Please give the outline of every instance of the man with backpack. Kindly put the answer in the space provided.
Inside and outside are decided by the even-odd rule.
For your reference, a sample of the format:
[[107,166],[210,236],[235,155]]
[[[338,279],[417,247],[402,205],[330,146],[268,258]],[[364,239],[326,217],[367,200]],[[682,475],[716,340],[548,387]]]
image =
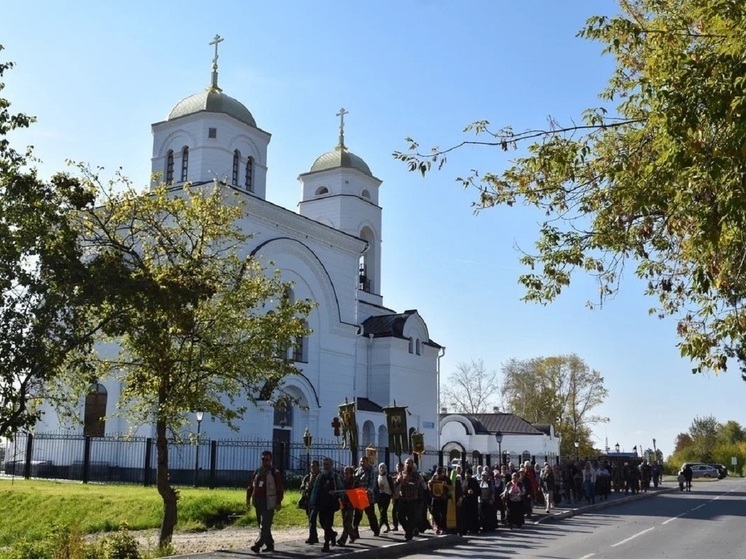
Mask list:
[[326,552],[330,551],[330,545],[335,545],[337,533],[333,530],[334,518],[336,512],[340,507],[338,491],[344,491],[344,484],[338,473],[332,470],[332,459],[324,458],[322,462],[322,471],[316,479],[310,494],[310,506],[317,511],[318,521],[324,532],[324,544],[322,550]]
[[[284,494],[281,473],[272,466],[272,453],[266,449],[261,455],[262,465],[254,473],[247,488],[246,501],[248,507],[253,503],[261,534],[250,549],[257,554],[261,551],[268,552],[274,551],[274,542],[271,530],[275,510],[280,510]],[[263,545],[267,546],[264,550],[260,549]]]

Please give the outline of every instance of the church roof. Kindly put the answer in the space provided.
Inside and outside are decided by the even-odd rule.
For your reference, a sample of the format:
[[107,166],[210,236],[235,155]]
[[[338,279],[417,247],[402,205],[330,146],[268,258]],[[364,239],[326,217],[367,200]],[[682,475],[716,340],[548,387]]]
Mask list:
[[363,335],[368,336],[372,334],[375,337],[391,337],[404,338],[403,329],[407,319],[417,311],[409,310],[403,313],[389,314],[368,317],[362,324],[364,329]]
[[450,415],[459,415],[467,419],[474,427],[475,433],[482,434],[493,434],[499,431],[504,434],[539,435],[543,432],[524,419],[514,414],[508,413],[483,413],[479,414],[447,413],[440,413],[440,420]]
[[311,166],[310,172],[314,172],[339,168],[347,168],[356,169],[368,176],[374,177],[369,167],[362,158],[349,151],[345,146],[337,146],[336,148],[318,157]]
[[374,412],[383,413],[383,408],[379,405],[368,398],[358,397],[357,400],[357,410],[360,411]]
[[201,112],[209,112],[226,114],[242,122],[251,126],[256,127],[256,121],[248,109],[239,101],[221,92],[218,88],[210,87],[205,90],[187,97],[179,102],[171,111],[167,120],[173,120],[177,118]]

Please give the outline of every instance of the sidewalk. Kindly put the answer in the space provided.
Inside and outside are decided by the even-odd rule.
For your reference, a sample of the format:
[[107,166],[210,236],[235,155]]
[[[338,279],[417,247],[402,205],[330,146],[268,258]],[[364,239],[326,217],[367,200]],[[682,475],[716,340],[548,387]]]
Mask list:
[[[361,527],[361,538],[354,543],[343,547],[332,547],[330,552],[321,552],[321,545],[307,545],[301,539],[278,543],[274,552],[256,554],[248,548],[225,550],[218,550],[208,553],[174,556],[169,559],[245,559],[249,557],[280,557],[286,559],[346,556],[352,559],[369,559],[390,558],[423,553],[434,550],[454,546],[465,541],[464,537],[452,534],[444,535],[436,535],[432,533],[425,533],[408,542],[404,540],[404,532],[390,532],[377,537],[373,536],[367,526]],[[624,493],[612,493],[606,501],[596,500],[596,504],[588,505],[584,503],[577,505],[558,506],[548,515],[543,508],[536,507],[531,519],[526,519],[527,523],[539,524],[562,519],[634,500],[651,497],[661,493],[678,489],[672,484],[667,486],[634,495],[624,495]],[[498,534],[505,528],[501,527],[494,533]]]

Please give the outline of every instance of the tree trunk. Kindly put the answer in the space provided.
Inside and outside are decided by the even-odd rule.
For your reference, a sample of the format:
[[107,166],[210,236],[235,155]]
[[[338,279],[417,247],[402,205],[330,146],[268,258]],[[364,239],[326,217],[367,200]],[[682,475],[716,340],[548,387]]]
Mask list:
[[159,419],[156,423],[157,472],[157,489],[163,500],[163,516],[159,539],[159,549],[165,549],[171,542],[177,519],[177,506],[178,494],[170,485],[169,481],[168,454],[168,443],[166,433],[166,422]]

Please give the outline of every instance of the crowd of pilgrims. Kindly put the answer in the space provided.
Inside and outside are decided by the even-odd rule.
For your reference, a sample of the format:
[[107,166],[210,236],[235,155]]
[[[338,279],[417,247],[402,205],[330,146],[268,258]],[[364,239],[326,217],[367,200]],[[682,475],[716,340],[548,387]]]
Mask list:
[[[535,507],[543,507],[548,513],[557,503],[595,503],[596,499],[607,499],[614,481],[615,488],[635,492],[648,489],[651,481],[658,487],[661,468],[644,463],[637,467],[627,463],[613,468],[606,462],[577,461],[554,465],[525,462],[517,466],[511,464],[490,466],[458,467],[455,476],[445,467],[434,467],[430,472],[419,472],[412,457],[397,465],[395,471],[389,472],[384,462],[375,467],[363,456],[357,468],[344,467],[341,472],[334,470],[330,459],[324,459],[321,468],[316,460],[301,484],[301,508],[305,508],[309,522],[308,544],[323,543],[323,551],[329,551],[332,545],[343,546],[359,538],[359,529],[363,516],[367,517],[369,527],[375,536],[385,533],[402,531],[407,541],[423,532],[471,534],[494,531],[501,524],[513,529],[522,527],[526,518],[531,518]],[[367,494],[368,506],[363,509],[354,507],[346,490],[362,487]],[[448,498],[455,494],[455,517],[448,521]],[[333,529],[336,511],[341,513],[341,534]]]

